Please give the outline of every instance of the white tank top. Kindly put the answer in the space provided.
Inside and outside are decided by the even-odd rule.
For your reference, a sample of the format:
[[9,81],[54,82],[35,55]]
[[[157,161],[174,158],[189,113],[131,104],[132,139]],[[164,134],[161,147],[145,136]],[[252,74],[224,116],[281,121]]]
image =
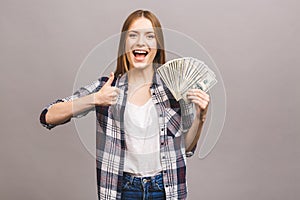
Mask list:
[[124,171],[131,173],[137,176],[152,176],[156,174],[162,170],[160,159],[159,126],[158,116],[155,108],[151,98],[143,105],[138,106],[127,101],[127,104],[125,108],[124,121],[126,147],[125,156],[125,160]]

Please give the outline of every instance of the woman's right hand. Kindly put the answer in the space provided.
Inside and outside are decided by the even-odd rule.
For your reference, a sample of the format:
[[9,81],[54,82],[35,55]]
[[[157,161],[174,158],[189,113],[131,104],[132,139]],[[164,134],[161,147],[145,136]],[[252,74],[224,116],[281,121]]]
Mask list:
[[108,80],[98,92],[94,93],[94,98],[95,106],[108,106],[116,104],[120,91],[117,87],[111,86],[112,83],[114,79],[114,74],[112,71]]
[[111,85],[114,79],[114,73],[112,72],[108,80],[99,91],[76,99],[72,101],[61,102],[53,104],[48,110],[45,116],[45,123],[48,124],[56,125],[64,123],[72,117],[77,115],[96,106],[108,106],[116,104],[120,91],[117,87],[112,87]]

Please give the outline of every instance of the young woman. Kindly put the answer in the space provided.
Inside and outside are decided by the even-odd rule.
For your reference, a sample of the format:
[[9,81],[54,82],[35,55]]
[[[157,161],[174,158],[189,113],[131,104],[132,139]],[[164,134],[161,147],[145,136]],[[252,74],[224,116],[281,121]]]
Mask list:
[[48,130],[59,124],[63,124],[70,121],[72,117],[82,117],[92,110],[96,110],[97,124],[96,147],[97,151],[97,173],[98,195],[99,199],[173,199],[186,199],[187,195],[186,170],[186,157],[192,155],[198,141],[205,118],[209,102],[209,95],[198,89],[190,89],[186,97],[196,106],[196,116],[193,116],[191,105],[176,101],[155,70],[165,62],[164,39],[159,20],[149,11],[138,10],[129,15],[124,23],[120,39],[116,72],[107,77],[102,77],[89,85],[81,88],[69,97],[57,100],[46,107],[41,114],[40,121]]

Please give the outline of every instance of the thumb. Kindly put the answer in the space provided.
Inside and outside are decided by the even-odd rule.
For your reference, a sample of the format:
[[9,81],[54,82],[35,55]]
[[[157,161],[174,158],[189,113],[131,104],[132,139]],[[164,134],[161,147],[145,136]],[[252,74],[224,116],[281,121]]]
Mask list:
[[111,71],[110,76],[108,80],[105,84],[106,85],[111,86],[112,83],[114,79],[114,72],[112,72]]

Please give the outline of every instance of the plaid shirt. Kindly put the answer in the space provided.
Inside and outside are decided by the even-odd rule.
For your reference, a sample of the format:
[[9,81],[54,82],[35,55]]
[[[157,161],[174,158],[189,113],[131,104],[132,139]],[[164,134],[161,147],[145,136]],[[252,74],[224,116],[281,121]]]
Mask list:
[[[192,156],[196,146],[191,153],[185,151],[185,144],[184,135],[192,124],[193,119],[192,104],[186,104],[181,101],[178,103],[162,81],[156,71],[153,78],[153,83],[150,88],[151,97],[159,116],[160,138],[160,155],[163,172],[163,178],[167,200],[182,199],[186,199],[187,194],[186,171],[186,157]],[[113,199],[121,199],[122,181],[124,165],[124,160],[126,145],[124,134],[124,112],[127,98],[128,82],[126,73],[122,77],[116,78],[112,84],[120,89],[120,94],[116,105],[108,106],[97,106],[74,117],[80,117],[85,116],[90,110],[96,110],[97,121],[96,152],[97,159],[96,163],[97,169],[98,198],[102,200]],[[46,107],[41,114],[40,118],[41,124],[50,129],[56,126],[45,123],[45,116],[49,108],[55,103],[68,101],[99,91],[109,78],[103,77],[86,86],[81,88],[69,97],[57,100]]]

